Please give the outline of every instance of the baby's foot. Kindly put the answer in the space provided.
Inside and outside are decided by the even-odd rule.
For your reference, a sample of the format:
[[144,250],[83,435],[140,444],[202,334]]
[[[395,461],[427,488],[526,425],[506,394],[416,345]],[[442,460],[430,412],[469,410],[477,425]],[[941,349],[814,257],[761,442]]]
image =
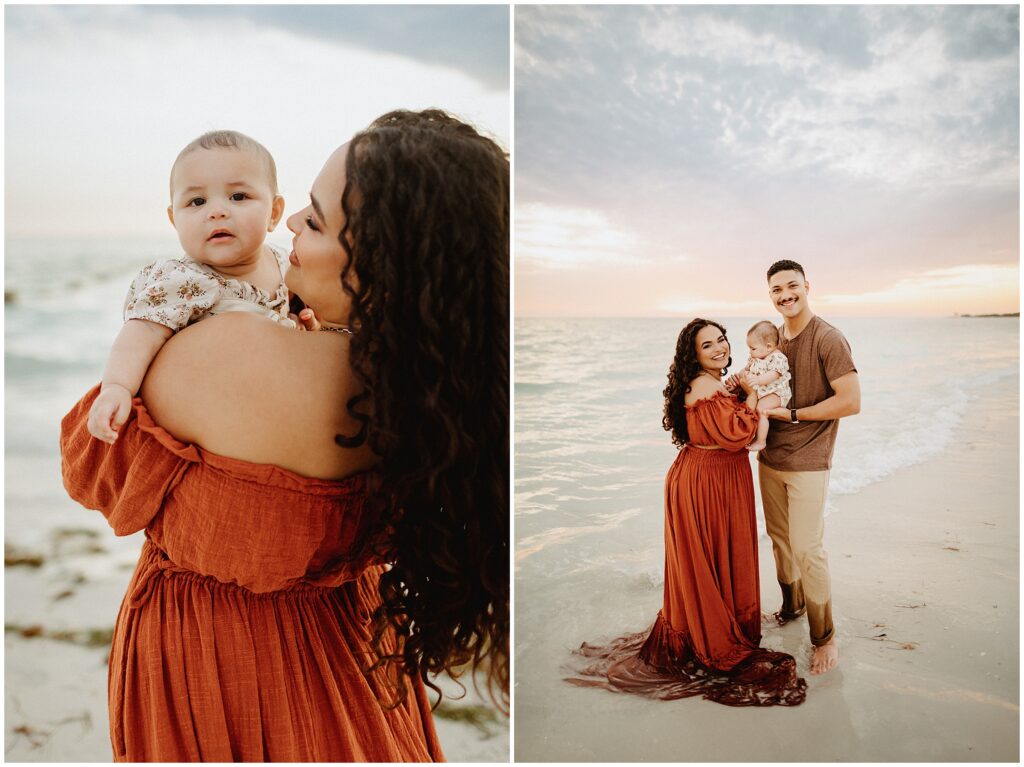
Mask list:
[[749,444],[746,448],[748,451],[755,452],[762,450],[766,447],[766,441],[756,441]]

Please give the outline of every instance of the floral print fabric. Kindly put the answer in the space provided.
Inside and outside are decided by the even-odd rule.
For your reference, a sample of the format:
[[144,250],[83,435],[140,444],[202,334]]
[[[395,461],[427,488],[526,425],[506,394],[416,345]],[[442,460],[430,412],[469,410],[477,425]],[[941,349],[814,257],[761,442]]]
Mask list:
[[775,350],[766,359],[750,359],[750,374],[755,375],[761,375],[768,372],[778,372],[781,376],[765,386],[755,386],[755,390],[759,398],[772,394],[777,394],[780,398],[782,407],[787,406],[792,396],[790,385],[791,376],[787,357],[781,351]]
[[176,332],[209,315],[237,309],[234,305],[240,300],[250,303],[272,318],[287,321],[288,293],[283,281],[286,264],[285,256],[279,249],[269,246],[276,258],[282,278],[273,295],[247,282],[222,275],[210,267],[183,256],[179,258],[157,260],[143,268],[132,281],[124,306],[124,320],[145,319],[165,326]]

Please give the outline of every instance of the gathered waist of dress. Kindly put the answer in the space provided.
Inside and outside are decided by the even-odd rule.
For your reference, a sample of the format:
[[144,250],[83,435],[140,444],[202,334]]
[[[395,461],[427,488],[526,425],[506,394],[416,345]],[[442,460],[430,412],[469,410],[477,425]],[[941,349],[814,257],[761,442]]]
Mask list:
[[[286,587],[278,590],[264,591],[254,591],[234,582],[221,580],[213,576],[197,572],[173,562],[163,550],[148,537],[144,543],[134,578],[134,585],[127,597],[128,607],[139,608],[148,601],[160,579],[174,578],[203,585],[209,588],[223,589],[236,592],[247,598],[258,599],[317,597],[336,591],[338,586],[322,586],[302,581],[291,583]],[[370,566],[365,572],[385,569],[378,566]]]
[[747,462],[750,454],[745,448],[735,451],[731,451],[720,446],[709,448],[687,443],[687,447],[692,447],[697,449],[681,451],[680,458],[690,463],[697,462],[703,464],[730,464],[740,462]]

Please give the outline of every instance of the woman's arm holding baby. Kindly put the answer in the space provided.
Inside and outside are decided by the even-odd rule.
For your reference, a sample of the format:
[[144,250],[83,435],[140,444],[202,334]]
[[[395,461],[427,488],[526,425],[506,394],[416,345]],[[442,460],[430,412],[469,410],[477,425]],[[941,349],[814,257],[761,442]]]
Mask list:
[[130,319],[124,325],[113,345],[103,375],[101,389],[89,413],[88,426],[91,435],[111,445],[116,439],[119,428],[127,419],[133,397],[138,391],[151,362],[172,334],[170,328],[148,320]]

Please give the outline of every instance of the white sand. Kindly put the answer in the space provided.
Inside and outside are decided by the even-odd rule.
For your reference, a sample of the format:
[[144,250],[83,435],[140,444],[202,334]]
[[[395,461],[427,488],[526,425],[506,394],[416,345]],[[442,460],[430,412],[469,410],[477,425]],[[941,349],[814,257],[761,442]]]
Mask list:
[[[806,620],[766,631],[762,644],[794,654],[809,685],[806,703],[794,708],[730,708],[697,698],[665,702],[577,687],[555,707],[526,694],[515,705],[516,761],[1019,761],[1019,435],[1018,378],[999,383],[970,406],[955,441],[941,456],[898,473],[853,495],[834,498],[836,511],[826,519],[826,544],[832,571],[834,614],[842,655],[838,669],[815,678],[808,673],[809,648]],[[763,539],[760,551],[763,608],[774,611],[780,601],[769,542]],[[516,667],[517,694],[530,684],[530,670]],[[609,626],[609,635],[629,631],[631,626]]]
[[[43,637],[24,638],[9,628],[5,638],[5,760],[25,762],[108,762],[112,760],[107,713],[107,647],[87,647],[72,641],[60,641]],[[121,568],[97,567],[99,557],[110,556],[88,551],[92,545],[104,546],[106,532],[94,537],[82,533],[72,550],[64,540],[61,556],[50,556],[42,568],[7,567],[5,577],[6,626],[42,626],[46,634],[63,631],[78,632],[72,638],[81,639],[83,630],[110,631],[135,563],[120,554]],[[489,715],[478,726],[434,716],[445,757],[451,761],[502,762],[509,760],[509,720],[489,707],[471,689],[463,700],[453,700],[446,694],[446,706],[454,709],[471,706]],[[441,687],[458,695],[458,687],[448,680]],[[53,599],[64,591],[72,591],[70,596]],[[83,515],[99,513],[82,510]]]

